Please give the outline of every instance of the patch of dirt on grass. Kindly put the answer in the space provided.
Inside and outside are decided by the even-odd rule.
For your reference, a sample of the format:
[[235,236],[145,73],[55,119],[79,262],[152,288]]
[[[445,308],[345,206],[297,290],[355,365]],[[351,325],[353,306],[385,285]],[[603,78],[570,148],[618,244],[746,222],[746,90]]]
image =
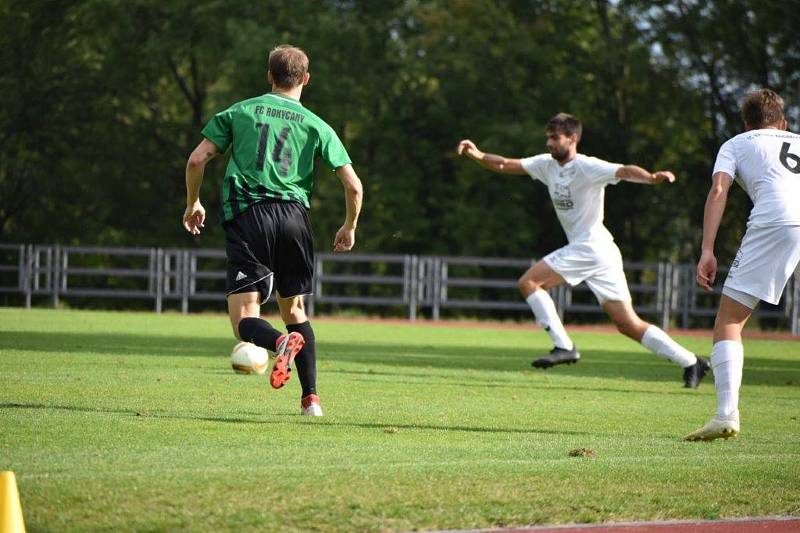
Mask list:
[[568,456],[573,457],[585,457],[594,458],[598,456],[595,450],[588,448],[576,448],[568,451]]

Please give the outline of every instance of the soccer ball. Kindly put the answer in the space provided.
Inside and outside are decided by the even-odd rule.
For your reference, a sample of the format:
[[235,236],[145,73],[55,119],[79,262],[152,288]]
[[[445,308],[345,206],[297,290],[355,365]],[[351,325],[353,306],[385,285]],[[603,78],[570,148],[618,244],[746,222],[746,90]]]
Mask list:
[[233,349],[231,355],[231,366],[234,371],[239,374],[264,374],[268,367],[268,355],[267,350],[248,342],[239,342]]

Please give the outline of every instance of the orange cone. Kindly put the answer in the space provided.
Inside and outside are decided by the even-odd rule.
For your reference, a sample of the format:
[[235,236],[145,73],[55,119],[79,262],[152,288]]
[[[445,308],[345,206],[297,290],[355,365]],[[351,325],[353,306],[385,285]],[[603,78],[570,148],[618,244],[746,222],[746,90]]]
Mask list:
[[8,471],[0,472],[0,533],[25,533],[25,529],[21,505],[17,488],[14,472]]

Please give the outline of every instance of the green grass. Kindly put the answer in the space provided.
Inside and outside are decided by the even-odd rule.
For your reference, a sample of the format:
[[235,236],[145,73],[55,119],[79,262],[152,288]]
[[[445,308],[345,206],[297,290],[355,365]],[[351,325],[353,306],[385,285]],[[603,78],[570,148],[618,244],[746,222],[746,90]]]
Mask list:
[[[745,377],[741,403],[742,433],[737,440],[686,444],[679,437],[705,423],[715,407],[713,384],[706,382],[697,390],[682,389],[679,369],[618,334],[575,333],[584,358],[580,364],[541,372],[530,368],[529,360],[550,347],[543,331],[328,322],[317,322],[319,387],[326,416],[315,421],[299,416],[299,386],[295,377],[283,390],[273,391],[264,377],[233,375],[227,357],[234,342],[225,316],[0,309],[0,468],[16,471],[26,522],[30,531],[146,530],[363,531],[460,528],[651,519],[710,518],[800,514],[800,342],[746,341]],[[707,355],[711,339],[681,338],[686,347]],[[568,457],[573,448],[592,448],[597,458]]]

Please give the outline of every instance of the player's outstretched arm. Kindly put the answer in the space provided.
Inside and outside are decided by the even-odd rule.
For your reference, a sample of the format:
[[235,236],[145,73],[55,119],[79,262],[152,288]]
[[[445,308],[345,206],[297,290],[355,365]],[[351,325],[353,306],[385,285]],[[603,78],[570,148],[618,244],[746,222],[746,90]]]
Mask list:
[[639,183],[653,185],[666,181],[670,183],[674,182],[676,178],[672,172],[668,171],[657,171],[652,173],[641,167],[634,165],[623,165],[617,170],[615,175],[619,179],[635,183]]
[[349,163],[335,170],[344,188],[345,195],[346,213],[345,222],[337,232],[334,241],[334,252],[345,252],[351,250],[355,243],[355,232],[362,204],[363,196],[363,188],[362,183]]
[[191,235],[198,235],[204,226],[205,210],[199,200],[199,193],[203,178],[206,164],[220,152],[217,146],[207,139],[203,140],[194,150],[187,161],[186,170],[186,188],[187,192],[186,201],[187,206],[183,216],[183,226]]
[[468,139],[460,141],[456,149],[457,153],[473,160],[486,169],[502,174],[521,175],[527,175],[527,173],[523,168],[520,159],[511,159],[495,154],[490,154],[480,151],[474,143]]
[[716,279],[717,267],[717,261],[714,254],[714,245],[726,204],[728,193],[734,178],[724,172],[718,172],[713,175],[711,188],[708,195],[704,210],[703,237],[701,248],[701,256],[697,266],[697,283],[703,288],[710,291]]

